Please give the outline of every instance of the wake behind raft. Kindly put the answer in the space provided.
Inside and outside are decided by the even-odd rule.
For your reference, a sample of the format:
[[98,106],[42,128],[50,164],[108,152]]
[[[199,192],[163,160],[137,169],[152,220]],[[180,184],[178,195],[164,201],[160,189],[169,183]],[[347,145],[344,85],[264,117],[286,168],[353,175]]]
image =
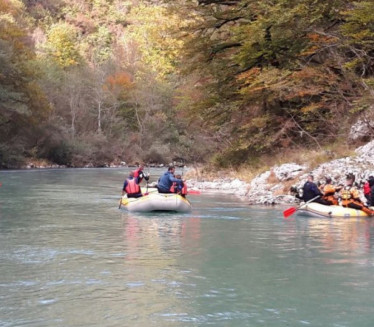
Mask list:
[[151,212],[158,211],[181,212],[191,212],[191,203],[184,197],[178,194],[167,194],[159,193],[153,190],[142,197],[136,198],[129,198],[125,195],[121,198],[119,207],[126,210],[130,212]]
[[[332,205],[333,206],[328,206],[320,204],[315,202],[311,202],[301,206],[298,210],[298,215],[305,216],[335,218],[351,218],[366,217],[370,217],[364,211],[345,207]],[[371,209],[374,209],[372,206]]]

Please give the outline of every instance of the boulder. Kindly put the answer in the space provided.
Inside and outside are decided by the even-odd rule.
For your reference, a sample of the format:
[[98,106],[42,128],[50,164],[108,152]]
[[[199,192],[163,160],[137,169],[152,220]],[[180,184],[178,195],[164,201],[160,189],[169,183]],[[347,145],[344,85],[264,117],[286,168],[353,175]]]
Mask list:
[[350,141],[361,141],[366,140],[370,137],[371,131],[372,133],[370,126],[367,122],[367,121],[359,119],[351,128],[348,137]]
[[286,181],[291,180],[298,176],[301,172],[307,168],[306,166],[295,164],[297,163],[287,163],[280,166],[273,167],[273,171],[279,181]]

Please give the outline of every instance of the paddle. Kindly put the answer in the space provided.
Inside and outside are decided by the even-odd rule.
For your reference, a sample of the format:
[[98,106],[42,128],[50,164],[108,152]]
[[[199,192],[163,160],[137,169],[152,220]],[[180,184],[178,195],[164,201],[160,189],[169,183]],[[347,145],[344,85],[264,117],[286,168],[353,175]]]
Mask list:
[[315,200],[321,196],[319,195],[318,195],[297,208],[293,207],[287,209],[283,212],[284,218],[287,218],[303,207],[307,204]]
[[121,209],[122,200],[122,196],[120,199],[119,206],[118,208]]
[[201,194],[201,191],[199,190],[188,190],[188,194]]
[[147,167],[148,165],[148,177],[147,175],[148,178],[146,180],[146,194],[144,195],[148,195],[148,184],[150,173],[150,168],[148,163]]

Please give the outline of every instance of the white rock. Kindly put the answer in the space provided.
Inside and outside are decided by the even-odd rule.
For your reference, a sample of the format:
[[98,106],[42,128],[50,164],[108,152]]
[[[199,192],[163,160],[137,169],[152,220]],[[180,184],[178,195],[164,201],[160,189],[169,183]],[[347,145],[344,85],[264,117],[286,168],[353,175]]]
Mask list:
[[372,132],[372,128],[367,120],[360,119],[351,127],[350,131],[349,136],[348,136],[350,140],[355,141],[364,139],[365,137],[369,137]]
[[290,180],[294,178],[298,175],[304,170],[306,169],[306,166],[302,166],[294,163],[287,163],[280,166],[277,166],[273,168],[273,172],[274,172],[278,180],[283,181],[285,181]]

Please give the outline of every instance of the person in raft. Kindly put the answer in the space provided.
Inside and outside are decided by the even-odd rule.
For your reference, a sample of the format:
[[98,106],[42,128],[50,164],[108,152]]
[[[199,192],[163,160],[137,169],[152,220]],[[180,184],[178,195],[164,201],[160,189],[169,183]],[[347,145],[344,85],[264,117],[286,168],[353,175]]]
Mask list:
[[147,182],[149,179],[149,174],[146,175],[143,171],[144,169],[144,165],[142,162],[137,169],[133,171],[134,175],[134,177],[138,179],[138,183],[140,184],[144,178]]
[[370,205],[371,201],[371,190],[370,181],[373,180],[374,182],[374,176],[369,176],[368,180],[364,183],[363,192],[364,190],[364,195],[367,200],[367,204]]
[[369,205],[373,207],[374,207],[374,177],[373,179],[369,179],[370,193],[370,201]]
[[159,193],[172,193],[171,190],[173,183],[183,183],[183,179],[178,179],[174,177],[175,170],[175,166],[168,166],[168,171],[163,174],[160,178],[158,182],[157,187]]
[[139,181],[137,177],[134,177],[134,172],[130,172],[129,176],[124,182],[123,188],[122,191],[122,196],[126,193],[128,198],[137,198],[142,197],[141,189],[139,185]]
[[315,199],[311,202],[316,202],[325,205],[329,205],[329,202],[328,202],[322,198],[323,194],[318,187],[314,182],[314,178],[313,175],[308,175],[307,182],[304,184],[303,189],[303,196],[300,198],[305,202],[307,202],[313,199]]
[[332,185],[332,180],[330,177],[326,177],[325,181],[326,181],[322,189],[323,195],[322,199],[328,203],[328,205],[339,205],[338,199],[339,198],[335,197],[335,193],[340,191],[341,190],[343,186],[336,186]]
[[[183,182],[177,183],[178,182],[173,182],[172,187],[171,185],[170,191],[171,193],[175,193],[180,195],[184,197],[187,195],[187,187],[186,183],[182,181]],[[181,175],[175,175],[175,178],[178,179],[182,180],[182,179]]]
[[342,206],[345,207],[361,210],[368,214],[370,216],[374,216],[374,210],[372,210],[365,206],[363,202],[361,201],[358,190],[357,189],[354,185],[355,180],[355,176],[351,173],[346,176],[346,185],[341,191],[340,195],[342,202]]

